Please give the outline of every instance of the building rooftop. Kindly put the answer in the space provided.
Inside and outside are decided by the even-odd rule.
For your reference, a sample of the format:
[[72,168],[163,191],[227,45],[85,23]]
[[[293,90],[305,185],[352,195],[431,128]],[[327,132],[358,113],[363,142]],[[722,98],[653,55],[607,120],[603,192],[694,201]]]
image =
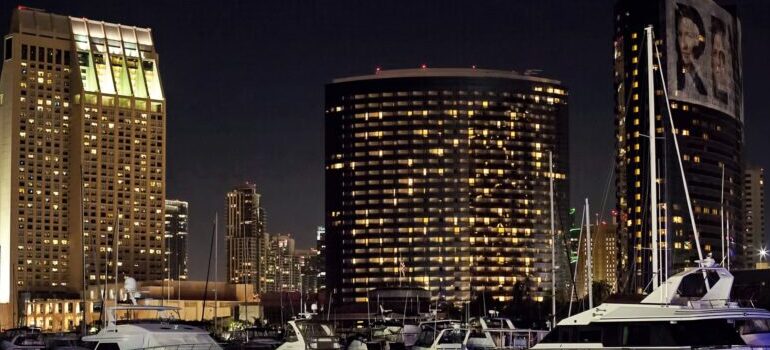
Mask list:
[[451,77],[474,78],[497,78],[519,80],[524,80],[555,84],[561,84],[561,81],[526,74],[522,74],[515,71],[469,68],[415,68],[411,69],[377,70],[375,74],[367,75],[355,76],[333,79],[332,83],[341,83],[367,80],[401,78],[430,77]]

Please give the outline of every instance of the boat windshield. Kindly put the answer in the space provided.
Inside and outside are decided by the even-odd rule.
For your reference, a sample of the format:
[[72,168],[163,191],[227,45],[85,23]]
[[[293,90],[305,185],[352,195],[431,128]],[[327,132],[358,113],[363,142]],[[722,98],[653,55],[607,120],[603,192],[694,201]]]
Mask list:
[[748,320],[737,323],[738,328],[741,334],[746,335],[751,334],[766,333],[770,333],[770,319],[751,319],[753,320]]
[[166,323],[172,323],[176,322],[180,319],[179,316],[178,310],[174,309],[116,309],[112,311],[116,324],[148,323],[155,323],[159,322]]
[[245,328],[245,332],[249,339],[256,338],[263,338],[280,339],[280,333],[277,329],[260,327]]
[[461,344],[465,341],[465,337],[467,333],[467,329],[447,329],[442,331],[438,344]]
[[322,323],[312,322],[298,322],[297,326],[300,332],[305,339],[317,338],[322,337],[332,337],[333,333],[330,326]]

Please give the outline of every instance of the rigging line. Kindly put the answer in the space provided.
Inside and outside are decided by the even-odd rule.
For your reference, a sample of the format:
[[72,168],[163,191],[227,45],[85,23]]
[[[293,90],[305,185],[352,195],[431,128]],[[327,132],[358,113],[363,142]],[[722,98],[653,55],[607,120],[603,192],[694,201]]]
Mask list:
[[609,191],[611,184],[612,179],[614,178],[615,170],[615,164],[614,159],[616,155],[614,149],[611,153],[611,161],[609,162],[609,166],[607,180],[605,186],[604,192],[599,213],[599,217],[600,221],[604,219],[604,215],[606,207],[607,200],[609,195]]
[[575,271],[572,276],[572,285],[570,298],[569,303],[568,317],[572,316],[571,315],[572,305],[572,300],[576,293],[576,282],[577,270],[579,266],[580,248],[582,240],[584,220],[585,218],[585,206],[583,206],[583,210],[581,214],[581,218],[579,235],[577,251],[577,259],[575,265]]
[[[683,167],[682,159],[678,141],[675,132],[676,129],[671,111],[670,101],[668,95],[666,83],[662,71],[662,65],[660,59],[660,54],[656,45],[654,45],[659,73],[666,103],[666,109],[668,113],[676,154],[683,185],[693,233],[695,239],[698,256],[700,261],[699,266],[703,267],[703,254],[700,243],[700,237],[697,228],[688,186]],[[706,281],[705,285],[708,292],[710,287],[704,270],[703,274]]]
[[203,301],[201,318],[201,322],[203,322],[205,318],[206,306],[207,299],[208,295],[208,288],[210,273],[211,268],[212,254],[214,243],[214,233],[212,232],[209,256],[207,268],[206,281],[204,287],[204,297]]

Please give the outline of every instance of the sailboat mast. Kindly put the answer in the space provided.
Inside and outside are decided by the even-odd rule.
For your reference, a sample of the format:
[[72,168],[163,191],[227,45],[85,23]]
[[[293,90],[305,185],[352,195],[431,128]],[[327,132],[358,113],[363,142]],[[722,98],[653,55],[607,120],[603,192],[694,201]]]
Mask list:
[[727,246],[726,250],[727,254],[727,270],[729,271],[731,266],[730,251],[731,240],[730,231],[730,215],[728,215],[726,219],[726,240]]
[[549,176],[550,198],[550,212],[551,246],[551,272],[552,296],[551,300],[552,308],[552,327],[556,326],[556,281],[555,246],[556,236],[555,232],[554,209],[554,180],[552,151],[549,151]]
[[725,239],[725,228],[724,205],[724,164],[721,164],[721,180],[720,203],[720,220],[721,242],[721,260],[720,265],[725,265],[725,254],[726,250]]
[[214,262],[214,295],[215,299],[214,310],[214,329],[217,329],[218,307],[218,254],[218,213],[215,214],[214,235],[215,238],[214,243],[214,253],[215,257]]
[[593,309],[593,297],[592,286],[593,282],[592,275],[592,246],[591,242],[590,219],[590,209],[588,199],[587,197],[585,200],[585,205],[586,239],[586,271],[588,282],[587,288],[588,292],[589,309]]
[[647,42],[647,76],[648,108],[648,118],[649,157],[650,159],[649,166],[650,182],[649,186],[650,196],[650,209],[651,219],[650,223],[651,231],[652,271],[652,287],[654,291],[659,285],[659,259],[658,242],[659,238],[658,231],[658,209],[657,186],[656,141],[655,118],[654,86],[653,63],[653,30],[652,26],[645,27]]
[[[663,93],[665,98],[668,117],[671,126],[672,138],[674,145],[679,169],[685,196],[689,216],[699,260],[699,266],[703,266],[704,257],[700,242],[700,238],[695,221],[695,216],[693,211],[692,204],[687,182],[684,171],[681,154],[676,134],[676,130],[671,110],[665,79],[663,75],[662,69],[659,69],[659,75],[663,88]],[[659,66],[662,66],[659,53],[656,46],[655,50],[657,62]],[[706,289],[710,289],[709,283],[705,283]],[[704,271],[704,280],[706,279],[706,275]]]
[[116,230],[114,235],[115,243],[115,268],[114,266],[115,279],[114,296],[115,304],[117,307],[118,301],[118,278],[119,270],[118,272],[119,252],[119,242],[120,236],[119,232],[120,228],[120,215],[118,212],[116,222]]
[[83,165],[79,166],[80,174],[80,215],[81,235],[81,239],[82,267],[82,304],[80,308],[82,320],[82,334],[83,336],[87,335],[87,325],[85,308],[86,308],[87,279],[86,264],[86,250],[84,216],[84,205],[85,201],[83,200],[84,194]]

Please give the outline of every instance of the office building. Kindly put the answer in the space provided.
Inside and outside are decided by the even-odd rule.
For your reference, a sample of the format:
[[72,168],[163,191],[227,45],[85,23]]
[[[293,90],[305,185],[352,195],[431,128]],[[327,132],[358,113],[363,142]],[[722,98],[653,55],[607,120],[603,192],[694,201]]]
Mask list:
[[[425,68],[421,69],[383,70],[370,75],[336,79],[326,86],[325,135],[326,187],[326,281],[345,302],[364,302],[369,289],[398,285],[410,285],[428,289],[434,299],[454,303],[462,303],[482,293],[501,301],[511,300],[516,284],[526,287],[534,300],[545,301],[551,290],[551,242],[549,196],[549,176],[555,177],[556,222],[560,238],[568,207],[568,148],[567,90],[559,81],[508,71],[453,68]],[[553,152],[554,172],[549,173],[549,155]]]
[[[10,30],[4,39],[4,57],[0,88],[0,242],[0,302],[21,305],[20,294],[27,300],[39,293],[81,292],[84,283],[95,284],[114,281],[114,263],[118,260],[119,280],[128,275],[141,281],[162,278],[164,253],[165,139],[166,107],[158,67],[158,57],[150,29],[64,16],[19,6],[13,11]],[[18,320],[23,308],[17,307],[12,310],[14,320]]]
[[318,274],[316,262],[318,256],[318,252],[314,247],[309,249],[297,249],[295,250],[293,267],[295,271],[297,287],[304,294],[316,293],[318,290]]
[[265,270],[267,277],[266,291],[271,292],[299,291],[299,276],[297,266],[295,266],[295,241],[291,235],[287,234],[271,234],[269,237],[269,247],[267,257],[267,267]]
[[[764,182],[764,169],[757,166],[747,166],[744,175],[743,211],[745,216],[744,222],[745,226],[741,241],[744,243],[742,260],[746,268],[755,268],[760,261],[760,252],[768,250],[768,243],[766,235],[765,223]],[[761,261],[767,261],[766,255]]]
[[166,278],[173,280],[186,280],[188,276],[187,263],[187,242],[189,222],[188,214],[189,212],[189,206],[188,202],[179,200],[167,199],[165,202],[165,234]]
[[[646,1],[621,0],[616,3],[614,15],[614,73],[616,144],[616,193],[618,216],[618,259],[620,263],[619,287],[625,293],[642,293],[650,291],[652,276],[652,231],[650,223],[648,113],[645,26],[653,25],[656,46],[661,56],[662,71],[655,70],[655,129],[659,195],[661,271],[677,272],[686,266],[693,266],[698,255],[670,125],[660,74],[664,76],[696,223],[704,256],[710,254],[720,263],[730,250],[738,257],[740,242],[727,247],[722,244],[722,212],[732,232],[741,232],[743,225],[742,207],[740,201],[743,184],[743,120],[739,22],[732,8],[723,7],[711,0],[668,0]],[[724,169],[724,192],[721,187]],[[732,261],[736,267],[741,261]]]
[[318,226],[316,232],[316,256],[313,262],[315,266],[314,268],[317,273],[317,289],[326,289],[326,252],[325,229],[323,226]]
[[229,282],[235,284],[255,284],[257,293],[265,291],[267,278],[263,273],[262,264],[266,264],[267,238],[265,230],[265,217],[264,210],[261,205],[261,195],[257,192],[256,185],[249,183],[245,183],[228,192],[226,197],[227,205],[226,247],[227,253],[227,274]]
[[[592,280],[595,285],[600,283],[608,288],[607,292],[616,292],[618,266],[617,255],[617,225],[614,223],[606,223],[591,224],[591,266]],[[580,244],[579,258],[577,262],[576,275],[576,294],[578,298],[586,297],[588,290],[588,282],[587,275],[588,271],[587,232],[583,226],[581,243]]]

